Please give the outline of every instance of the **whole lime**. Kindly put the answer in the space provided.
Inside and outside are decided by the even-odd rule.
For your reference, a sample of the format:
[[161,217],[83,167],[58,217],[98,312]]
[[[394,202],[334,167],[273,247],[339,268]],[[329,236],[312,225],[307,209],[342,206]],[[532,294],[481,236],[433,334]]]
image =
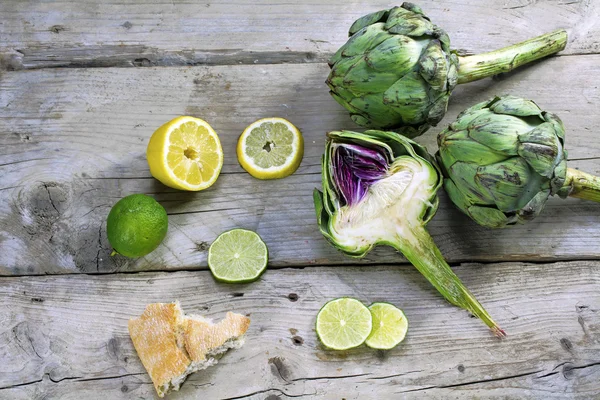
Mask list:
[[134,258],[143,256],[151,252],[158,247],[166,235],[168,226],[168,218],[165,209],[151,197],[143,194],[135,194],[124,197],[112,207],[107,219],[107,238],[115,251],[125,256]]

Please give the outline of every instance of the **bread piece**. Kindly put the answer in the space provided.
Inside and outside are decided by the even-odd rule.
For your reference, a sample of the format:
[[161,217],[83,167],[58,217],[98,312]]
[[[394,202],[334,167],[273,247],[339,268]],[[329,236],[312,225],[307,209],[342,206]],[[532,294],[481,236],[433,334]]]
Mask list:
[[185,317],[178,302],[174,303],[159,303],[149,304],[140,318],[130,319],[129,324],[129,331],[135,348],[142,362],[153,382],[158,395],[162,397],[171,390],[178,390],[188,375],[198,370],[204,369],[217,363],[217,358],[231,348],[239,348],[243,343],[243,336],[250,324],[249,318],[239,314],[228,312],[225,319],[216,324],[207,319],[200,316]]
[[183,341],[183,336],[180,328],[184,321],[184,316],[179,303],[155,303],[148,305],[140,318],[130,320],[128,324],[129,332],[136,350],[144,366],[151,378],[158,394],[161,398],[171,389],[177,390],[187,375],[192,372],[191,367],[192,362],[181,345]]
[[215,324],[208,320],[200,316],[194,316],[186,317],[183,327],[185,347],[189,356],[193,362],[201,364],[208,360],[212,359],[232,348],[240,348],[243,344],[243,339],[242,335],[247,331],[250,323],[250,319],[242,315],[228,312],[223,320]]

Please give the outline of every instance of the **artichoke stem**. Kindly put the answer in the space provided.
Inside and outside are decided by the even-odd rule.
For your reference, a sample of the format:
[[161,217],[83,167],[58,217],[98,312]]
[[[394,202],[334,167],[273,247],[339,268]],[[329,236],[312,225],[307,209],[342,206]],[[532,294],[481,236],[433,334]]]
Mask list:
[[452,304],[467,310],[480,319],[491,329],[496,336],[501,337],[506,336],[505,332],[495,323],[491,317],[483,307],[468,290],[448,265],[440,251],[427,231],[421,227],[412,231],[413,235],[409,238],[404,230],[394,247],[402,253],[418,270],[443,296],[447,300]]
[[528,40],[514,45],[490,52],[471,56],[459,57],[458,84],[466,83],[503,73],[511,71],[522,65],[555,53],[564,49],[567,42],[567,31],[560,29]]
[[600,202],[600,177],[595,176],[572,168],[567,168],[567,174],[564,186],[568,187],[568,195],[571,197]]

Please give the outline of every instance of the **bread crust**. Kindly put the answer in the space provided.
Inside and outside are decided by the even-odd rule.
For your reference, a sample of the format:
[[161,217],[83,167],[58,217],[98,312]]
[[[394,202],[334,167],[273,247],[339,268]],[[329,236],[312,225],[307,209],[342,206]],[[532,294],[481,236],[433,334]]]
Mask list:
[[223,320],[215,324],[209,320],[199,316],[186,317],[178,302],[173,303],[157,303],[149,304],[142,315],[138,318],[129,319],[128,327],[131,338],[139,357],[151,378],[158,395],[162,397],[172,389],[177,390],[188,374],[215,364],[217,356],[225,352],[230,348],[241,346],[240,337],[248,330],[250,319],[240,314],[228,312]]
[[152,380],[159,396],[164,397],[163,388],[170,382],[185,373],[191,363],[190,359],[182,348],[177,344],[182,342],[180,327],[183,321],[183,313],[178,303],[154,303],[147,306],[143,314],[138,319],[130,319],[128,325],[130,335],[135,348],[144,366]]
[[[215,324],[201,317],[186,317],[183,325],[184,339],[185,347],[190,358],[195,362],[201,362],[207,359],[207,355],[217,355],[210,351],[221,348],[231,339],[241,337],[247,330],[250,323],[250,319],[242,315],[230,312],[229,311],[224,319]],[[229,348],[224,348],[222,352],[224,352]]]

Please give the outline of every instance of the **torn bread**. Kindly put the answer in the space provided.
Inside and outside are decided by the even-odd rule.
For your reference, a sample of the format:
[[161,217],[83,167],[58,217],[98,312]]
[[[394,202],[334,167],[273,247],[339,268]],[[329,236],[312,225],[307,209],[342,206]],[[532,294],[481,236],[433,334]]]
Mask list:
[[153,383],[160,398],[171,390],[178,390],[181,385],[189,374],[208,367],[217,363],[217,358],[231,348],[239,348],[243,343],[243,336],[250,324],[249,318],[239,314],[228,312],[225,319],[215,324],[205,318],[198,316],[185,316],[178,302],[174,303],[159,303],[149,304],[141,316],[129,321],[129,332],[136,350]]

